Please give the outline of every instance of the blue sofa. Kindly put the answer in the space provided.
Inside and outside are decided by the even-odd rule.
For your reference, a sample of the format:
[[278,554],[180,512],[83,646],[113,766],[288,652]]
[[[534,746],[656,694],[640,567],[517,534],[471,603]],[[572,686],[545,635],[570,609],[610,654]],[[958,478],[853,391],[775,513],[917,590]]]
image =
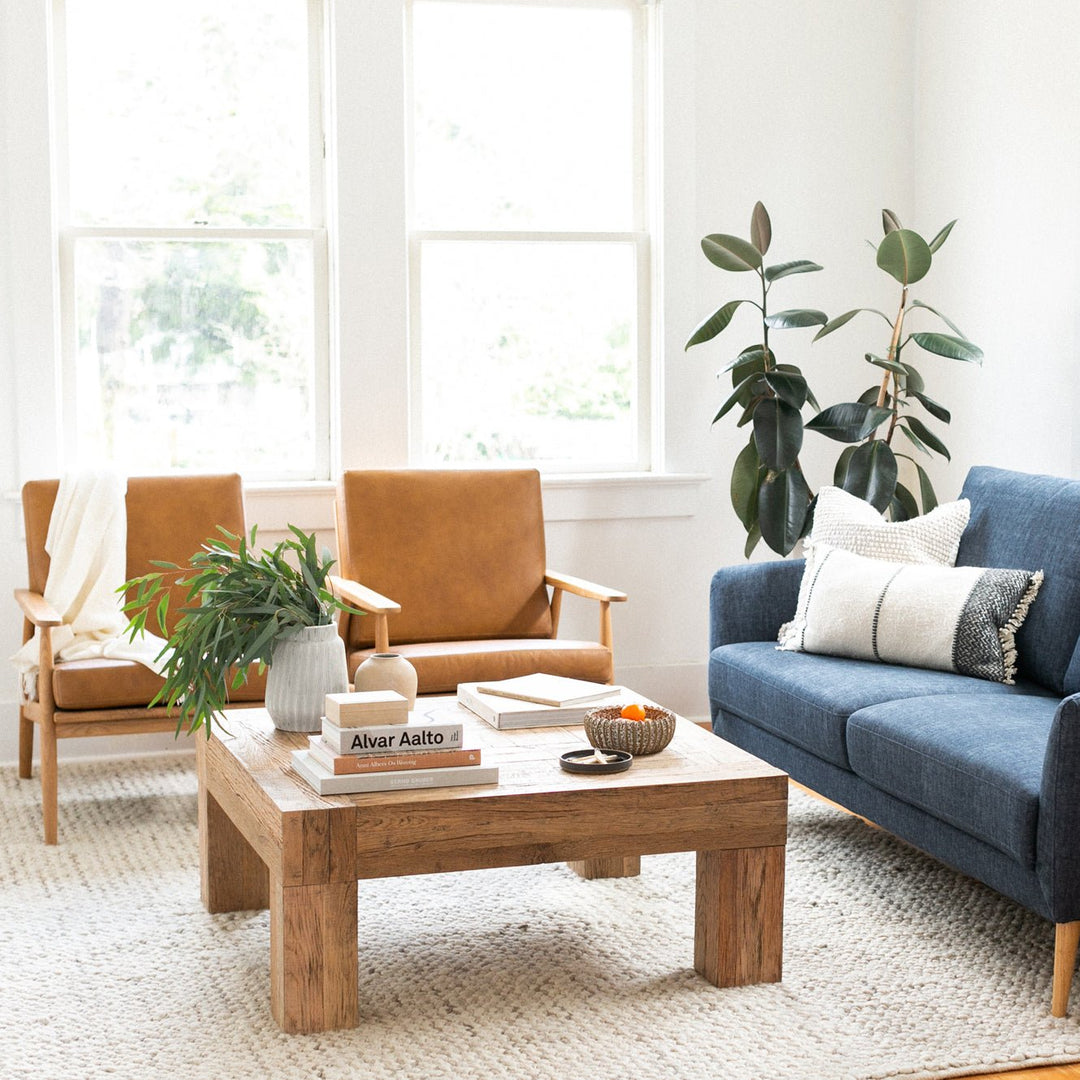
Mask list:
[[969,472],[961,495],[971,502],[971,518],[959,545],[958,565],[1044,570],[1045,582],[1017,637],[1020,676],[1014,686],[948,673],[776,649],[778,627],[793,616],[803,565],[801,560],[740,565],[719,570],[711,581],[709,687],[714,732],[789,773],[793,779],[1022,904],[1057,925],[1051,1013],[1065,1016],[1080,931],[1080,482],[978,466]]

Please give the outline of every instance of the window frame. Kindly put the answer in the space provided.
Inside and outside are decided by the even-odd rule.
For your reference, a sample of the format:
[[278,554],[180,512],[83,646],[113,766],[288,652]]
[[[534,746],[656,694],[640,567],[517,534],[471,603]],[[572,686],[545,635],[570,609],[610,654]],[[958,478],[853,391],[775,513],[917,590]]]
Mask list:
[[54,217],[56,234],[59,362],[58,410],[62,461],[79,461],[76,380],[78,349],[75,267],[76,248],[80,240],[177,241],[185,242],[228,241],[252,242],[286,240],[310,243],[312,256],[313,395],[314,457],[310,468],[267,476],[244,469],[245,476],[256,482],[327,481],[336,460],[332,440],[337,428],[332,419],[331,315],[332,309],[328,192],[327,134],[332,122],[327,110],[329,61],[328,16],[325,0],[304,0],[307,16],[309,213],[308,225],[264,227],[198,225],[165,227],[139,224],[85,226],[72,223],[70,205],[66,0],[52,0],[52,73],[54,181]]
[[546,459],[511,459],[505,464],[534,465],[550,475],[644,473],[656,470],[661,462],[658,342],[663,340],[659,323],[660,271],[654,252],[659,250],[660,207],[659,60],[660,39],[656,4],[651,0],[446,0],[451,2],[516,6],[577,8],[582,10],[615,9],[627,11],[632,20],[633,128],[632,194],[634,227],[628,230],[418,229],[413,201],[415,176],[412,119],[415,114],[413,63],[413,14],[415,0],[404,0],[406,195],[407,279],[408,301],[407,324],[409,424],[408,453],[411,466],[477,466],[481,462],[459,461],[443,463],[427,459],[424,453],[423,374],[421,331],[424,244],[433,242],[522,243],[605,243],[630,245],[634,248],[636,288],[635,367],[635,457],[631,460],[554,461]]

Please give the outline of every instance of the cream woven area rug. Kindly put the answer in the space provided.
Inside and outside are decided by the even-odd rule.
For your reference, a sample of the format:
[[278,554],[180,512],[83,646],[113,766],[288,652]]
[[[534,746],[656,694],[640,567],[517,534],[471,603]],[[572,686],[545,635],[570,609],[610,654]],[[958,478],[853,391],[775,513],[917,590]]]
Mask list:
[[1053,932],[1042,920],[875,830],[794,790],[792,796],[783,984],[728,990],[714,989],[692,970],[693,856],[646,857],[640,878],[585,882],[560,864],[360,883],[361,1028],[312,1036],[283,1036],[268,1008],[268,917],[260,911],[211,917],[199,904],[194,761],[175,755],[107,763],[61,764],[61,846],[47,849],[40,840],[37,780],[18,782],[13,768],[0,769],[0,1077],[58,1080],[179,1080],[567,1078],[647,1080],[849,1080],[884,1077],[943,1077],[1031,1064],[1080,1060],[1080,1000],[1065,1021],[1048,1017]]

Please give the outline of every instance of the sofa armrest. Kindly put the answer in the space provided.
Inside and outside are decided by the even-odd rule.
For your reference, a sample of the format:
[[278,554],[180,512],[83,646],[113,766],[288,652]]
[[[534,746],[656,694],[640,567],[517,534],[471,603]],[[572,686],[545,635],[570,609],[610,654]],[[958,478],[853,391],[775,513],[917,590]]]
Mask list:
[[1053,922],[1068,922],[1080,919],[1080,693],[1062,700],[1055,714],[1046,750],[1040,795],[1037,840],[1037,873]]
[[710,652],[720,646],[737,642],[776,640],[780,626],[794,616],[805,559],[734,565],[722,568],[713,575],[710,593]]

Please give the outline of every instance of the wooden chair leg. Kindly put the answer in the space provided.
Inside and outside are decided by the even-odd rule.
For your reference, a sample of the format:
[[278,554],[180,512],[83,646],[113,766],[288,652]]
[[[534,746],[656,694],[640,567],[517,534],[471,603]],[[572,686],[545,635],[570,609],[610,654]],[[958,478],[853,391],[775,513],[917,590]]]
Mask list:
[[41,764],[41,785],[44,840],[46,844],[56,845],[58,841],[58,786],[57,741],[55,725],[48,717],[42,724],[40,752]]
[[1051,1014],[1056,1017],[1063,1017],[1067,1015],[1068,1001],[1080,940],[1080,920],[1066,923],[1057,923],[1055,929],[1055,951]]
[[29,779],[32,774],[32,763],[34,730],[34,724],[25,714],[24,710],[20,706],[19,729],[19,767],[18,774],[21,779]]

